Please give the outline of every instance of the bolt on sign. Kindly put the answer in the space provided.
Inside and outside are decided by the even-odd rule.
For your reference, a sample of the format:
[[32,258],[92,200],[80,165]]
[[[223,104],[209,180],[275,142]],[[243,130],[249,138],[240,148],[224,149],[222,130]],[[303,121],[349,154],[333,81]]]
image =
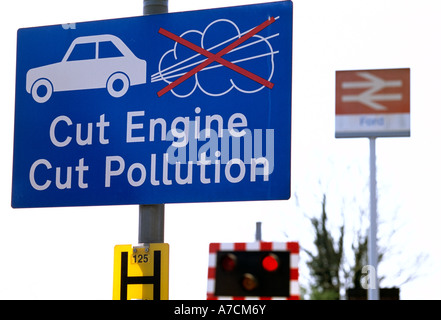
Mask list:
[[410,68],[399,69],[360,70],[342,71],[336,71],[336,105],[335,134],[336,138],[365,137],[410,137]]
[[114,267],[113,290],[113,300],[168,300],[169,290],[169,244],[165,243],[155,243],[145,246],[117,245],[114,249]]
[[242,300],[247,299],[279,299],[298,300],[300,296],[300,290],[298,280],[299,246],[298,242],[255,242],[251,243],[211,243],[209,250],[209,261],[207,291],[207,300],[228,299]]

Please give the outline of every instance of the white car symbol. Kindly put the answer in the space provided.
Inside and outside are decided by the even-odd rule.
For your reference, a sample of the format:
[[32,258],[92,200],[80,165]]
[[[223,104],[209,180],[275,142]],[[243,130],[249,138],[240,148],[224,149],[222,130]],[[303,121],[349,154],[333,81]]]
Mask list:
[[30,69],[26,76],[26,89],[37,103],[43,103],[49,100],[53,92],[106,88],[111,96],[117,98],[122,97],[131,85],[146,84],[147,62],[136,57],[120,38],[112,35],[96,35],[76,38],[70,46],[61,62]]

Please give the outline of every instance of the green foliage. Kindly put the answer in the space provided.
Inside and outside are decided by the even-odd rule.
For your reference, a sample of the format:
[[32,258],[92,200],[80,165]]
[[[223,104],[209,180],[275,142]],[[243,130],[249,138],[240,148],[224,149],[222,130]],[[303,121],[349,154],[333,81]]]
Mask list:
[[339,293],[341,284],[339,274],[342,262],[343,252],[344,226],[339,227],[339,238],[335,242],[327,227],[326,200],[326,195],[323,195],[322,212],[320,219],[312,218],[311,222],[315,232],[315,237],[314,244],[318,252],[315,254],[308,250],[304,250],[311,259],[307,263],[313,279],[313,283],[311,287],[311,299],[330,300],[340,299]]
[[[364,266],[368,265],[368,236],[367,227],[360,227],[359,230],[349,230],[349,236],[347,240],[345,238],[345,226],[344,222],[334,230],[333,235],[328,224],[328,217],[326,209],[326,196],[324,193],[322,201],[321,212],[320,217],[309,218],[313,228],[315,237],[314,242],[314,250],[307,250],[302,245],[302,249],[310,259],[306,262],[311,279],[307,288],[302,288],[302,296],[314,300],[337,300],[341,298],[340,293],[348,288],[361,289],[364,275],[362,272]],[[427,258],[426,253],[419,253],[416,256],[412,267],[404,269],[398,268],[398,272],[395,278],[401,277],[405,279],[397,287],[416,278],[419,269]],[[377,245],[378,260],[378,264],[383,261],[386,256],[390,258],[393,254],[391,250],[391,237],[397,229],[393,229],[386,241],[388,247]],[[344,246],[344,240],[353,242],[350,246]],[[377,274],[379,283],[385,279]],[[364,211],[361,210],[360,217],[363,217]],[[388,278],[394,278],[394,275],[388,275]]]

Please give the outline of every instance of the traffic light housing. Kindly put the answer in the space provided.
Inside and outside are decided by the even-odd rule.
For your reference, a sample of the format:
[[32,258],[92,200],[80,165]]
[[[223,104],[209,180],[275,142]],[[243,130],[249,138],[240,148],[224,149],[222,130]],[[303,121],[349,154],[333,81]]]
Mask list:
[[[256,243],[216,244],[210,245],[211,263],[209,270],[209,288],[207,298],[214,299],[218,297],[257,297],[264,298],[279,297],[289,299],[298,298],[297,290],[298,286],[298,243],[280,243],[275,246],[271,243],[265,242],[260,242]],[[230,246],[230,250],[224,249]]]
[[216,279],[215,296],[289,296],[290,265],[289,264],[289,252],[257,251],[232,251],[230,252],[219,252],[216,270]]

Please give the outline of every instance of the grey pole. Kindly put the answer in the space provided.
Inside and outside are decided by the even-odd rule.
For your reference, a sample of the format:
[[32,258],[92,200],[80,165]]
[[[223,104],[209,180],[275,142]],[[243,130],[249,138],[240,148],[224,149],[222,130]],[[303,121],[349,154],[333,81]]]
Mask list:
[[155,14],[168,13],[168,0],[145,0],[143,1],[144,5],[143,14],[146,15]]
[[376,137],[369,137],[370,147],[370,224],[368,240],[368,262],[371,267],[370,269],[369,276],[370,282],[373,280],[374,283],[370,283],[368,289],[368,300],[379,300],[379,291],[377,277],[378,254],[377,253],[377,196],[376,173]]
[[256,232],[255,237],[256,241],[262,241],[262,222],[256,222]]
[[[152,205],[139,205],[139,226],[138,241],[140,244],[157,243],[164,243],[164,204],[156,204]],[[143,0],[143,14],[147,15],[164,13],[168,13],[168,0]]]

